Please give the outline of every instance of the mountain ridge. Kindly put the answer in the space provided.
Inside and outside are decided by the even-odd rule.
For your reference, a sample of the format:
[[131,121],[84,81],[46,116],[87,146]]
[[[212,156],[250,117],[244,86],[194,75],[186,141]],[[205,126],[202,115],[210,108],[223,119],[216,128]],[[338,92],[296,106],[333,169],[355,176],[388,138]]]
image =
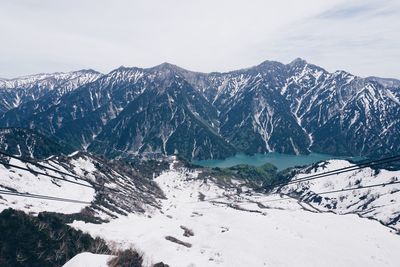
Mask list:
[[[120,69],[128,69],[147,70],[167,66],[171,68],[175,68],[184,71],[200,74],[225,74],[242,71],[259,67],[267,63],[278,63],[284,65],[290,65],[297,62],[303,62],[310,65],[316,66],[330,73],[341,72],[345,72],[357,77],[364,79],[375,80],[383,80],[390,81],[396,83],[396,84],[400,82],[400,79],[394,78],[382,77],[374,76],[370,76],[362,77],[364,76],[355,75],[348,71],[343,69],[338,69],[331,72],[328,71],[322,67],[309,62],[305,58],[298,57],[286,64],[279,61],[273,60],[265,60],[258,64],[253,65],[248,67],[224,71],[194,71],[187,68],[180,67],[179,65],[172,63],[166,61],[156,65],[148,67],[130,66],[124,66],[122,65],[106,73],[91,68],[68,71],[42,72],[24,75],[8,78],[0,77],[0,86],[2,81],[9,81],[23,79],[28,78],[34,76],[39,76],[41,75],[46,76],[59,75],[57,74],[63,75],[80,72],[89,72],[96,73],[101,75],[105,75],[109,74],[114,71]],[[1,85],[0,89],[2,89]]]
[[[131,154],[140,153],[180,154],[189,159],[223,158],[238,152],[251,154],[258,153],[278,152],[296,154],[305,154],[311,151],[340,155],[369,156],[394,153],[400,150],[400,145],[396,143],[396,133],[400,128],[400,92],[394,83],[385,83],[378,79],[362,78],[343,71],[329,72],[302,59],[298,58],[287,64],[274,61],[265,61],[253,67],[233,71],[204,73],[191,71],[169,63],[164,63],[150,68],[120,67],[104,75],[100,74],[72,89],[64,90],[61,84],[56,94],[48,93],[4,111],[0,118],[0,127],[27,127],[67,140],[83,150],[92,149],[107,156],[117,156],[108,149],[101,148],[102,144],[115,144],[109,149]],[[126,127],[128,122],[139,128]],[[130,106],[132,112],[122,112]],[[119,126],[120,130],[113,129],[110,125]]]

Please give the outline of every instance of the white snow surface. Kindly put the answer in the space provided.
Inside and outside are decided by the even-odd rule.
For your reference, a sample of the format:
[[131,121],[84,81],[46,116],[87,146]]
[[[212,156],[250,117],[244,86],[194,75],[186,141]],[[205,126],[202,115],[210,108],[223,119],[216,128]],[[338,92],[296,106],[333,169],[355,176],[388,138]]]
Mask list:
[[[327,211],[331,210],[339,214],[356,213],[363,217],[372,218],[376,219],[397,230],[400,230],[400,222],[396,220],[400,213],[400,184],[396,184],[390,185],[389,183],[399,181],[400,177],[400,171],[390,171],[383,169],[376,171],[370,168],[365,168],[313,180],[296,183],[286,186],[280,191],[284,193],[295,192],[301,193],[303,200],[307,202],[314,207],[322,211]],[[351,167],[355,165],[343,160],[331,160],[326,162],[320,163],[318,167],[309,173],[299,174],[292,181],[306,177],[311,175],[320,174],[342,168]],[[389,184],[389,185],[365,189],[347,191],[322,195],[321,201],[312,201],[311,197],[318,196],[318,193],[330,191],[368,186],[378,184]]]
[[[155,179],[168,199],[161,200],[162,210],[150,209],[144,214],[131,214],[103,224],[94,224],[75,221],[72,226],[126,247],[134,247],[145,253],[148,262],[157,262],[162,261],[174,267],[185,266],[360,266],[400,266],[400,236],[396,235],[393,230],[383,226],[377,221],[364,219],[354,214],[342,215],[331,213],[321,213],[304,209],[307,204],[291,199],[272,202],[266,202],[280,197],[276,194],[266,195],[246,190],[238,196],[235,189],[223,189],[210,180],[196,179],[198,173],[172,168]],[[189,247],[166,240],[167,235],[187,243]],[[193,231],[194,236],[183,236],[185,227]],[[205,201],[199,200],[199,193],[204,195]]]
[[[95,193],[94,189],[56,179],[40,174],[36,175],[31,172],[12,167],[6,167],[0,164],[0,190],[15,190],[20,193],[25,193],[36,194],[60,198],[72,199],[86,202],[90,202],[94,199]],[[57,212],[68,214],[81,211],[88,204],[75,203],[24,197],[7,195],[0,195],[0,211],[7,208],[11,208],[24,211],[28,213],[37,213],[42,211]],[[20,167],[27,168],[37,171],[44,172],[50,175],[74,181],[76,180],[70,177],[61,175],[55,171],[39,169],[37,166],[14,159],[10,159],[9,163]],[[62,171],[69,172],[60,166],[49,166],[45,164],[49,167],[56,168]],[[84,181],[79,180],[79,182],[87,185],[91,185]]]
[[63,267],[108,267],[107,263],[113,256],[101,254],[95,254],[86,252],[75,255],[71,260],[69,260],[65,265],[64,263]]

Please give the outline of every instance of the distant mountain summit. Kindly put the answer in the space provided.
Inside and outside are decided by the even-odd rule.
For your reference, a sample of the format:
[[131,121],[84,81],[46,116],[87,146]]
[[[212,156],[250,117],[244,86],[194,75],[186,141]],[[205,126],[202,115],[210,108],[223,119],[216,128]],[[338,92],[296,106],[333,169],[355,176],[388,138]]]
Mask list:
[[340,155],[354,155],[373,156],[400,153],[398,138],[400,131],[400,84],[397,80],[372,77],[360,78],[344,71],[329,72],[302,59],[296,59],[288,64],[272,61],[266,61],[254,67],[223,73],[205,73],[193,72],[165,62],[152,68],[121,67],[103,75],[91,70],[74,72],[67,74],[44,74],[0,81],[0,126],[30,128],[50,136],[54,135],[78,149],[88,150],[110,157],[127,156],[146,153],[177,154],[189,159],[201,159],[224,158],[239,152],[250,153],[266,153],[271,151],[295,154],[304,154],[310,151]]
[[2,113],[8,110],[19,107],[21,105],[31,101],[35,101],[42,97],[49,97],[49,92],[55,98],[60,97],[66,93],[67,93],[86,83],[91,82],[99,78],[101,74],[93,70],[82,70],[63,73],[40,74],[32,75],[11,79],[0,79],[0,112]]

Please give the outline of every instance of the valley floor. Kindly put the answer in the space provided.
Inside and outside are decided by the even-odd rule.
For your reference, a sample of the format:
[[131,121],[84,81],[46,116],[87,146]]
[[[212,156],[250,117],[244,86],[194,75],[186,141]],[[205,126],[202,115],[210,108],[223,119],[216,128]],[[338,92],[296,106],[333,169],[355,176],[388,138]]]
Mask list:
[[162,210],[149,210],[143,215],[134,214],[116,219],[104,224],[94,224],[75,221],[72,226],[126,247],[132,246],[144,252],[149,264],[162,261],[174,267],[187,266],[335,266],[400,266],[400,236],[376,221],[361,218],[356,215],[338,215],[331,213],[319,213],[314,209],[291,199],[287,200],[266,202],[279,198],[278,194],[268,196],[255,193],[242,193],[240,198],[236,196],[236,189],[231,191],[221,188],[211,181],[193,180],[198,174],[171,169],[155,179],[168,198],[161,201]]

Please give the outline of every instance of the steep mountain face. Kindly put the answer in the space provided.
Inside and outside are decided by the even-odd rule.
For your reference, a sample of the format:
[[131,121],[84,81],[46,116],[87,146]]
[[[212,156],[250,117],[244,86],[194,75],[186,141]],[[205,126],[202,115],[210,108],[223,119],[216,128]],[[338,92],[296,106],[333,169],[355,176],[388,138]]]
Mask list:
[[175,75],[171,65],[161,65],[152,69],[120,68],[61,97],[55,105],[47,107],[38,101],[34,102],[42,112],[37,113],[21,120],[12,115],[13,111],[8,112],[1,119],[3,125],[24,126],[28,125],[39,131],[54,135],[60,139],[66,140],[77,148],[86,150],[90,145],[90,150],[109,156],[115,156],[124,153],[132,153],[145,152],[169,154],[178,153],[188,158],[219,158],[234,154],[235,149],[224,140],[217,132],[218,117],[216,109],[196,90],[188,83],[180,77]]
[[[7,125],[14,125],[22,127],[27,126],[57,137],[68,142],[77,148],[87,148],[88,143],[92,141],[94,136],[98,134],[103,126],[121,110],[141,89],[138,90],[138,84],[134,83],[137,72],[133,69],[129,71],[122,69],[118,69],[108,75],[98,79],[91,83],[86,84],[71,92],[63,95],[56,103],[50,105],[45,101],[33,101],[26,105],[24,105],[19,109],[25,109],[28,105],[32,105],[36,107],[37,112],[29,114],[12,110],[6,113],[2,118],[2,124]],[[26,116],[18,116],[22,113]]]
[[247,153],[264,153],[272,151],[295,154],[303,153],[307,153],[308,142],[308,138],[304,131],[296,122],[295,118],[286,107],[288,103],[275,89],[268,86],[264,78],[260,77],[256,77],[254,81],[250,82],[231,98],[227,99],[221,107],[221,134],[225,137],[238,149]]
[[394,153],[400,149],[399,144],[395,140],[399,131],[400,91],[397,80],[373,78],[363,79],[342,71],[330,73],[301,59],[297,59],[287,65],[268,61],[252,68],[227,73],[197,74],[198,78],[194,79],[183,71],[184,76],[209,99],[220,112],[221,134],[240,151],[250,153],[274,151],[289,153],[306,153],[310,151],[340,155],[360,155],[373,156]]
[[130,102],[118,116],[106,125],[89,148],[91,150],[101,154],[112,155],[119,151],[130,153],[142,153],[147,152],[167,154],[179,154],[187,158],[220,158],[227,155],[232,155],[235,150],[219,135],[215,126],[217,122],[217,111],[202,95],[183,79],[174,75],[167,77],[156,77],[142,94]]
[[60,144],[61,143],[56,142],[50,138],[41,134],[28,129],[16,128],[0,128],[0,150],[8,154],[20,156],[24,158],[38,159],[42,159],[47,158],[51,156],[58,155],[67,155],[75,151],[69,145],[64,143]]
[[287,107],[289,104],[276,88],[282,88],[286,71],[286,66],[278,62],[267,61],[255,67],[226,73],[217,73],[205,74],[180,71],[180,74],[207,98],[219,112],[220,132],[223,137],[239,151],[247,153],[263,153],[272,151],[296,154],[303,153],[308,153],[308,138],[302,128],[297,124],[296,119]]
[[[240,151],[251,153],[274,151],[292,153],[303,153],[307,152],[306,145],[308,141],[303,135],[303,130],[296,125],[294,116],[285,108],[288,104],[276,89],[282,87],[286,71],[286,65],[278,62],[266,61],[261,64],[251,68],[225,73],[217,73],[205,74],[193,73],[189,76],[186,72],[182,72],[183,77],[187,80],[205,96],[219,111],[220,129],[221,134]],[[279,138],[283,138],[292,139],[292,142],[280,143]],[[193,76],[197,77],[195,80]],[[286,128],[284,132],[281,131]]]
[[[93,81],[99,78],[101,74],[92,70],[82,70],[66,73],[40,74],[11,79],[0,79],[0,114],[1,114],[11,109],[20,107],[23,104],[40,99],[40,102],[49,102],[48,105],[54,104],[58,98],[82,85]],[[20,115],[24,113],[26,114],[30,114],[35,111],[35,107],[29,105],[24,109],[17,112]]]
[[291,111],[298,119],[299,123],[310,136],[312,142],[310,147],[312,151],[343,155],[378,155],[394,153],[400,149],[398,142],[394,141],[399,130],[400,101],[397,89],[385,87],[379,83],[357,77],[343,71],[338,71],[331,74],[320,68],[301,60],[289,64],[291,73],[282,93],[291,104]]
[[0,126],[33,128],[43,133],[65,140],[76,148],[91,151],[111,157],[142,153],[179,154],[189,159],[224,158],[237,152],[254,153],[264,153],[272,151],[295,154],[307,153],[311,151],[341,155],[353,155],[374,156],[384,154],[393,154],[400,151],[400,143],[396,141],[400,126],[400,90],[396,82],[375,78],[360,78],[343,71],[332,73],[299,58],[289,64],[267,61],[255,67],[224,73],[202,73],[192,72],[167,63],[148,69],[122,67],[73,89],[55,90],[47,89],[48,93],[26,102],[4,113],[0,119]]

